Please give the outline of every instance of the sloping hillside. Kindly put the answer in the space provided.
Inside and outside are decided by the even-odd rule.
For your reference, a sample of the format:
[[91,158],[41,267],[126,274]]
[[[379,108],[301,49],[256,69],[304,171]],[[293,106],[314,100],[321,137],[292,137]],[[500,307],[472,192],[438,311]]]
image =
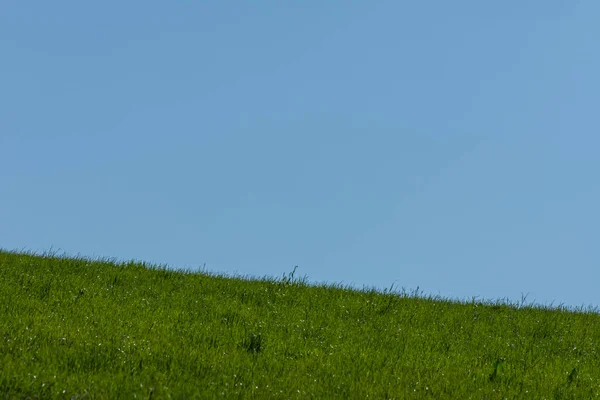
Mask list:
[[294,278],[251,280],[169,270],[137,263],[126,263],[0,252],[0,398],[234,398],[477,398],[598,398],[600,391],[600,316],[596,312],[520,307],[499,303],[462,303],[395,292],[360,291],[334,286],[312,286]]

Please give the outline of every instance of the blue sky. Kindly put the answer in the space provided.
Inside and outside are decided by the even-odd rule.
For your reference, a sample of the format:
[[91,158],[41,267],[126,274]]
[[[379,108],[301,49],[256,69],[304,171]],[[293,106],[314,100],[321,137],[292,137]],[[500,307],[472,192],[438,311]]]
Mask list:
[[593,1],[482,2],[477,0],[446,2],[363,1],[159,2],[2,1],[0,13],[0,247],[41,252],[52,248],[73,255],[141,260],[192,269],[205,265],[212,272],[258,276],[280,276],[299,266],[297,274],[313,281],[382,288],[403,287],[445,297],[521,300],[577,306],[600,306],[598,234],[600,223],[599,137],[600,3]]

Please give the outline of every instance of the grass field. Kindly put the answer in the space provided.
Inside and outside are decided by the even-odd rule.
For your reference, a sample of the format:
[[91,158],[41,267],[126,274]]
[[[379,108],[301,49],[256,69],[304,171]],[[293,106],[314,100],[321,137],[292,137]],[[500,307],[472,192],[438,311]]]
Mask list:
[[583,399],[600,397],[600,315],[594,310],[569,310],[485,302],[459,302],[395,291],[353,290],[339,286],[312,286],[290,274],[280,279],[249,280],[201,273],[181,272],[139,263],[119,263],[60,257],[53,255],[39,256],[2,251],[0,255],[0,399],[37,398],[95,399],[100,398],[146,399],[229,398],[332,398],[383,399],[396,398],[469,399]]

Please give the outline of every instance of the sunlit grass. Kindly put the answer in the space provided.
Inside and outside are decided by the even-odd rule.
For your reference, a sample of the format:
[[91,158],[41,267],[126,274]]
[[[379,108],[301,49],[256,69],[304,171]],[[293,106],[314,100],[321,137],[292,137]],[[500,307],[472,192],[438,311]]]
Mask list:
[[398,291],[353,290],[339,286],[313,286],[295,278],[293,272],[280,279],[253,280],[171,270],[137,263],[126,263],[0,252],[0,398],[156,398],[377,398],[433,398],[487,399],[520,398],[574,399],[600,397],[600,315],[594,310],[537,307],[501,302],[459,302]]

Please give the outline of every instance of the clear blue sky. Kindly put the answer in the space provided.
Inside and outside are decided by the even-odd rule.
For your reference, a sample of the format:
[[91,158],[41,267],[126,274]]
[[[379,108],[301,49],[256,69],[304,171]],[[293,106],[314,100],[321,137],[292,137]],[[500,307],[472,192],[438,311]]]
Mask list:
[[89,2],[73,1],[26,2],[4,0],[0,6],[0,247],[40,252],[53,248],[71,255],[142,260],[193,269],[203,265],[212,272],[258,276],[279,276],[299,265],[298,274],[314,281],[389,288],[391,284],[445,297],[520,300],[525,293],[531,302],[600,307],[600,210],[600,101],[600,1],[583,1],[431,2],[369,1],[223,1],[201,2],[116,1]]

